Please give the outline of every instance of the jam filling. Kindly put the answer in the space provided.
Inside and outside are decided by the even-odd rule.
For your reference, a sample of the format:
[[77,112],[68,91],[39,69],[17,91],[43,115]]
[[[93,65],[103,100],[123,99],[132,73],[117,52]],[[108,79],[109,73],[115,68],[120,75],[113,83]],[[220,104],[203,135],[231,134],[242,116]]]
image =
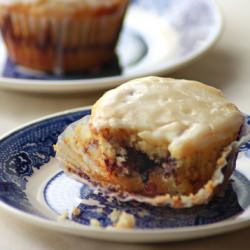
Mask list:
[[[126,148],[126,153],[123,157],[124,160],[121,162],[115,161],[117,162],[111,163],[107,158],[105,161],[107,168],[107,169],[110,173],[114,173],[121,176],[129,176],[133,175],[134,172],[139,173],[143,182],[146,183],[148,180],[150,172],[158,168],[162,170],[163,175],[167,177],[173,174],[175,170],[176,166],[176,160],[170,157],[164,159],[154,160],[150,159],[148,155],[140,151],[138,151],[133,148]],[[117,154],[117,158],[121,157]]]

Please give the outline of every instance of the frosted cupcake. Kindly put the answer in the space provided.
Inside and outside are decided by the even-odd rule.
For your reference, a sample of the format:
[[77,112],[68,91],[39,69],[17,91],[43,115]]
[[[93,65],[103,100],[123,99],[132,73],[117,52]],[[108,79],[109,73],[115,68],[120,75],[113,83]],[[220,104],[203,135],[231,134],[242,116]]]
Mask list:
[[65,0],[18,0],[6,1],[0,0],[0,26],[5,43],[11,60],[16,63],[28,67],[49,72],[58,73],[70,72],[87,70],[98,67],[113,60],[115,56],[115,49],[128,1],[129,0],[73,0],[69,1]]
[[86,116],[82,119],[70,125],[59,137],[56,147],[56,158],[61,161],[65,172],[81,181],[96,185],[105,191],[109,190],[119,193],[118,199],[135,200],[155,205],[168,205],[174,208],[190,207],[196,205],[207,203],[219,189],[225,186],[234,169],[240,137],[245,118],[235,105],[228,101],[219,90],[201,83],[194,81],[155,77],[147,77],[130,81],[104,94],[93,106],[91,116]]

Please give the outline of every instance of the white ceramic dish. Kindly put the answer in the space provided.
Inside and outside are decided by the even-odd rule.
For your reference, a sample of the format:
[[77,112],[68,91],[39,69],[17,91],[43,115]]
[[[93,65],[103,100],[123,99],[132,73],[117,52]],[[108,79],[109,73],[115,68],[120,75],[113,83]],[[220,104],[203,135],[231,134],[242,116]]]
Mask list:
[[[250,141],[241,147],[236,164],[236,170],[232,177],[232,182],[228,187],[224,197],[217,197],[207,205],[183,210],[175,210],[167,208],[155,208],[136,203],[119,203],[109,200],[101,194],[97,194],[90,188],[64,175],[53,158],[54,154],[53,145],[56,141],[58,136],[67,125],[90,113],[89,107],[76,110],[72,110],[46,117],[28,124],[5,135],[0,140],[0,208],[26,222],[52,230],[98,239],[125,242],[149,242],[172,241],[191,239],[220,234],[242,228],[250,225]],[[129,230],[120,230],[100,228],[95,228],[88,225],[91,218],[95,218],[101,221],[105,227],[109,224],[108,217],[112,207],[131,212],[138,218],[136,228]],[[58,216],[66,211],[70,215],[73,208],[78,206],[82,213],[77,217],[69,216],[70,220],[58,221]],[[140,211],[146,211],[146,216],[140,217]],[[96,212],[101,205],[104,212]],[[248,117],[248,123],[250,128],[250,117]]]
[[114,65],[103,69],[99,72],[85,73],[79,75],[61,76],[51,75],[18,66],[14,64],[8,59],[7,52],[3,43],[0,38],[0,88],[31,92],[66,93],[84,91],[88,91],[111,88],[132,78],[148,75],[159,75],[166,74],[183,66],[205,53],[216,41],[222,29],[222,20],[220,12],[214,0],[198,0],[194,1],[186,0],[133,0],[128,11],[121,37],[117,47],[117,53],[120,66]]

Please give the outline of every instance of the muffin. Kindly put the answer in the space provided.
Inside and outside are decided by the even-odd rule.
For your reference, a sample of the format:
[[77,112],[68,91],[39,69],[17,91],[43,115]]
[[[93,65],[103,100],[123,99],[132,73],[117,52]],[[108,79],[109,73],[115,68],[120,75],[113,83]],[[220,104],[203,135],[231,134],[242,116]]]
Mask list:
[[128,0],[73,0],[69,1],[65,0],[11,0],[13,1],[0,2],[0,28],[11,60],[18,64],[35,69],[55,73],[64,73],[81,71],[99,67],[110,62],[115,59],[115,49],[122,23],[126,8],[128,4]]
[[130,81],[106,93],[97,101],[93,107],[91,116],[87,116],[69,126],[60,136],[56,145],[57,159],[61,161],[66,172],[85,182],[86,181],[99,186],[103,189],[115,191],[125,200],[133,199],[155,205],[169,205],[173,207],[187,207],[208,202],[218,187],[226,183],[234,168],[237,154],[236,142],[239,137],[244,121],[244,117],[234,104],[230,103],[218,89],[193,81],[154,77],[147,77]]

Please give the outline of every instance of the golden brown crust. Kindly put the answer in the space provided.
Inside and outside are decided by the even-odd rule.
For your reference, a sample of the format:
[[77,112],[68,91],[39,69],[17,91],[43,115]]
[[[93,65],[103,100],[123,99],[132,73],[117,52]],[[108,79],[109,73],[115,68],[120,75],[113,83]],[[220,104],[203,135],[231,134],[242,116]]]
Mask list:
[[33,3],[19,3],[2,6],[0,5],[0,28],[9,53],[12,61],[30,68],[52,72],[70,72],[95,69],[107,63],[112,63],[115,59],[115,49],[121,27],[127,4],[127,0],[113,0],[108,4],[101,1],[96,6],[81,4],[83,1],[76,1],[75,5],[68,1],[64,4],[59,5],[52,1],[40,1]]
[[5,38],[5,42],[9,52],[9,56],[13,62],[31,68],[44,71],[53,73],[57,71],[57,69],[65,73],[70,72],[79,72],[85,70],[94,69],[94,68],[106,63],[109,63],[116,60],[116,56],[112,48],[109,50],[104,48],[90,49],[81,49],[81,48],[70,51],[63,52],[63,57],[58,58],[58,56],[55,52],[55,48],[40,49],[30,45],[26,43],[16,43],[12,40],[8,38]]
[[123,9],[128,3],[128,0],[108,0],[96,1],[96,4],[91,4],[91,2],[82,0],[71,1],[53,0],[38,0],[36,1],[32,1],[28,2],[26,1],[14,2],[11,4],[6,5],[4,4],[0,4],[0,8],[4,9],[8,12],[21,14],[26,15],[38,16],[42,15],[44,17],[49,16],[53,16],[59,18],[65,18],[65,15],[69,14],[75,18],[82,18],[82,16],[94,17],[98,16],[107,15],[111,15],[117,12],[123,5]]

